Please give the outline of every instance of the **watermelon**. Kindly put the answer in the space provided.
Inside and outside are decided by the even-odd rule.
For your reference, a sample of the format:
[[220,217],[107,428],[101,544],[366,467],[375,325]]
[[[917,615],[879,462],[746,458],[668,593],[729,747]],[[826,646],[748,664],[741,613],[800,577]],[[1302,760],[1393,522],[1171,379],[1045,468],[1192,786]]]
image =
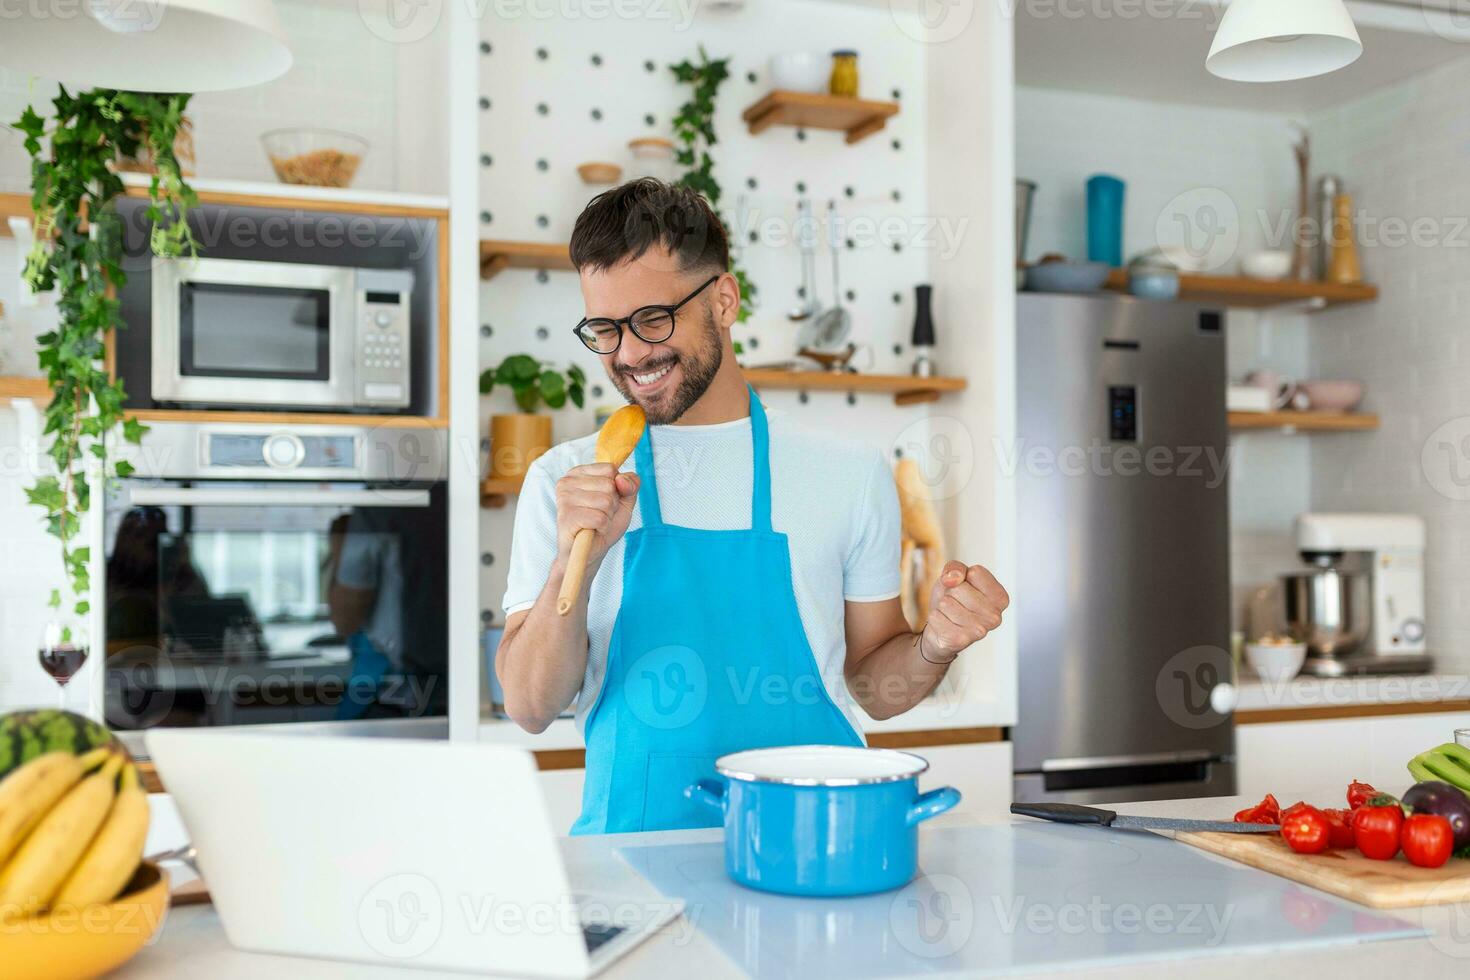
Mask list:
[[117,741],[105,725],[75,713],[54,709],[43,709],[14,712],[0,717],[0,780],[24,763],[43,753],[64,750],[80,755],[98,747],[113,744]]

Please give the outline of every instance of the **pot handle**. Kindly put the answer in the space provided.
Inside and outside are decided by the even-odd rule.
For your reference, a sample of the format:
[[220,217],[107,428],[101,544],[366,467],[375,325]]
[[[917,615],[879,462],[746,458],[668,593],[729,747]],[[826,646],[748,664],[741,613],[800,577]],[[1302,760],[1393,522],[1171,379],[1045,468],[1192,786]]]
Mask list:
[[712,807],[723,813],[727,802],[726,785],[723,781],[712,779],[702,779],[684,789],[684,794],[689,800]]
[[951,809],[961,801],[961,793],[953,787],[944,787],[920,795],[909,807],[906,814],[906,824],[911,827]]

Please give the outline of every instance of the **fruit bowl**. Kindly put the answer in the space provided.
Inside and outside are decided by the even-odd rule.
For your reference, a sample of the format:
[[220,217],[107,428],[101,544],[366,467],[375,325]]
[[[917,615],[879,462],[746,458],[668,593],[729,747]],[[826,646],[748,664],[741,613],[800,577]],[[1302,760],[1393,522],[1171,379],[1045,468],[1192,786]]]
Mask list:
[[322,129],[298,128],[267,131],[260,137],[278,180],[286,184],[344,188],[350,185],[369,147],[367,141],[351,134]]
[[114,970],[137,954],[161,929],[169,904],[168,877],[154,864],[142,862],[121,896],[110,903],[56,911],[49,915],[26,919],[0,921],[0,960],[6,980],[81,980],[100,976]]

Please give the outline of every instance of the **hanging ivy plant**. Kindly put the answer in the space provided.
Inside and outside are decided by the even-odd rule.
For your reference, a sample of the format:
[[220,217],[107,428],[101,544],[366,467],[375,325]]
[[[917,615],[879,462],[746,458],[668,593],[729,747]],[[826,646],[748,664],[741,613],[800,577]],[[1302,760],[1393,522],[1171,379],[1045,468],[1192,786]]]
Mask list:
[[[676,161],[686,170],[677,182],[701,193],[717,211],[723,191],[713,174],[714,164],[710,149],[718,143],[713,121],[719,88],[729,76],[730,58],[711,60],[702,45],[698,48],[699,62],[688,60],[669,66],[677,81],[691,86],[690,98],[678,110],[672,121],[677,142]],[[736,278],[740,288],[741,304],[737,319],[741,324],[749,320],[758,290],[732,255],[730,271]],[[721,217],[728,238],[735,239]]]
[[[108,476],[107,439],[118,431],[126,442],[138,443],[146,427],[123,414],[124,388],[108,371],[104,357],[107,338],[121,323],[115,291],[127,281],[121,266],[123,237],[115,199],[124,192],[124,183],[111,166],[118,157],[138,159],[147,150],[156,169],[148,190],[151,251],[162,258],[197,254],[197,245],[184,217],[198,200],[181,175],[174,149],[189,94],[151,94],[98,89],[72,95],[63,87],[53,101],[53,115],[48,120],[29,106],[15,125],[30,156],[34,241],[26,262],[25,280],[33,291],[55,290],[59,325],[38,338],[38,359],[53,393],[43,425],[55,474],[40,477],[27,492],[30,502],[45,510],[48,531],[60,540],[64,570],[79,617],[88,611],[90,549],[74,544],[92,497],[87,468],[94,462]],[[110,471],[121,478],[133,471],[131,465],[119,459]],[[52,591],[50,605],[61,607],[61,589]]]

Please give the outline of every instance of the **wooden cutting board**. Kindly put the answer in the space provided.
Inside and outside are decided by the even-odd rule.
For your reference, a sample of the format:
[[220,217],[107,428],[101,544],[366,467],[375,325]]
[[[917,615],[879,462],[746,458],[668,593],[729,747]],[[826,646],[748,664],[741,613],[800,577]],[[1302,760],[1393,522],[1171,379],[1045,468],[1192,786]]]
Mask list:
[[1315,855],[1294,853],[1277,834],[1176,833],[1177,840],[1221,856],[1284,877],[1373,908],[1408,908],[1470,901],[1470,860],[1453,859],[1438,869],[1418,868],[1408,863],[1401,855],[1390,861],[1370,860],[1354,850],[1335,850]]

